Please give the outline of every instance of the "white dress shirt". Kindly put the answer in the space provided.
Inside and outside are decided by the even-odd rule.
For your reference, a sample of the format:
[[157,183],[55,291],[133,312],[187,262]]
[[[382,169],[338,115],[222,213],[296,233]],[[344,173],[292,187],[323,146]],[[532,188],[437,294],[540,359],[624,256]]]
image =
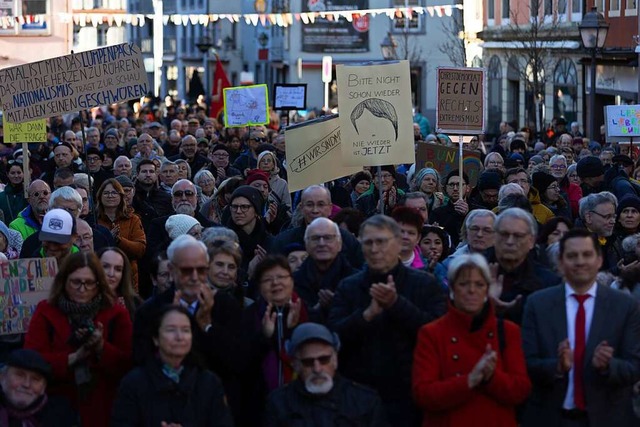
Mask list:
[[[569,285],[565,283],[565,301],[567,324],[567,335],[570,346],[572,353],[575,349],[575,322],[579,304],[576,298],[572,296],[576,293]],[[590,294],[590,298],[586,299],[583,304],[585,312],[585,347],[588,340],[591,325],[594,311],[597,287],[597,283],[594,283],[585,294]],[[568,386],[563,405],[563,409],[575,409],[574,394],[574,385],[573,381],[574,375],[574,367],[572,366],[569,372],[568,381]]]

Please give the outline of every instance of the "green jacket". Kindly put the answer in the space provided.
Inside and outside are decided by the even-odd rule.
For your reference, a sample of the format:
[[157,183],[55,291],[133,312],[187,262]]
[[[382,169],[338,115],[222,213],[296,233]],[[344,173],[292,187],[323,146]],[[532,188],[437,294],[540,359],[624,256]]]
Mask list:
[[9,224],[16,218],[21,211],[27,207],[28,203],[24,196],[24,192],[22,186],[18,187],[8,184],[2,192],[0,192],[0,208],[4,215],[4,220],[5,224]]
[[40,225],[33,219],[32,214],[32,209],[29,204],[26,208],[19,213],[17,218],[10,223],[9,228],[16,230],[20,233],[24,242],[30,236],[40,230]]

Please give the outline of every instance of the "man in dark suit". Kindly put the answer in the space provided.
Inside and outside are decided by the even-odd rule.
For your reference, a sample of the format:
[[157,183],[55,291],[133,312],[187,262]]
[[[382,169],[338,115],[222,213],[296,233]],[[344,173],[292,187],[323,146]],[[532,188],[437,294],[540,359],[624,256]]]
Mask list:
[[640,379],[640,313],[637,302],[627,295],[596,283],[596,277],[603,260],[601,248],[595,236],[584,229],[575,229],[568,232],[560,242],[559,266],[566,279],[565,284],[542,290],[531,295],[526,305],[522,329],[523,345],[529,373],[533,386],[533,391],[525,411],[522,425],[526,427],[541,426],[620,427],[638,425],[632,413],[631,398],[633,384]]

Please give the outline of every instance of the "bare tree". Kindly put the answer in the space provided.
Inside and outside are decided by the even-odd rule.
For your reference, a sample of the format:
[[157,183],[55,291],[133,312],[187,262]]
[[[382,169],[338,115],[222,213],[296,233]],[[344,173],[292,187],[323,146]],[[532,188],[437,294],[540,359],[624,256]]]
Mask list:
[[438,46],[439,51],[447,56],[453,65],[457,67],[463,67],[467,66],[467,60],[466,47],[469,42],[467,38],[467,33],[464,26],[464,10],[453,9],[451,19],[442,20],[442,27],[446,35],[445,42]]

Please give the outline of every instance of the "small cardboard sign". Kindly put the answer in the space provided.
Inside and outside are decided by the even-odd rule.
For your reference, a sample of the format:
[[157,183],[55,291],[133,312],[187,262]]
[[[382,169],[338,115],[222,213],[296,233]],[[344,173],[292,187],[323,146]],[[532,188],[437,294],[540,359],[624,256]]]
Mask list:
[[438,132],[467,135],[472,134],[479,134],[484,131],[486,104],[486,74],[484,68],[467,68],[437,67],[437,81],[436,128]]
[[640,105],[609,105],[605,107],[606,132],[607,140],[611,137],[619,138],[627,142],[632,138],[640,137]]
[[7,263],[0,265],[1,282],[0,287],[0,335],[26,333],[38,303],[48,298],[58,269],[57,260],[53,258],[26,258],[24,259],[11,260]]
[[306,110],[306,98],[307,84],[274,84],[274,109],[279,110]]
[[46,119],[40,119],[21,123],[13,123],[6,121],[4,123],[4,139],[5,143],[43,143],[47,141]]
[[268,89],[266,84],[246,86],[223,88],[225,127],[238,127],[269,124],[269,116]]
[[[447,147],[442,145],[425,143],[420,143],[416,155],[416,174],[421,169],[427,167],[432,168],[438,171],[442,177],[459,168],[459,149],[456,147]],[[463,166],[464,172],[468,175],[471,186],[475,186],[482,168],[482,164],[479,152],[463,150]]]

